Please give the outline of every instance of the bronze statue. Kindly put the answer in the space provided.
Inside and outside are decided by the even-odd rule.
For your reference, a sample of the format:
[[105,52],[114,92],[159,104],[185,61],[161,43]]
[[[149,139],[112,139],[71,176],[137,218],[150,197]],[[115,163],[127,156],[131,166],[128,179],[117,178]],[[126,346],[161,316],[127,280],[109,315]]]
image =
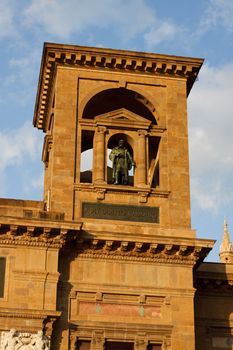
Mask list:
[[109,156],[110,160],[112,161],[113,167],[113,183],[116,184],[120,184],[127,185],[128,183],[128,172],[134,165],[134,163],[129,151],[124,145],[125,143],[123,139],[122,139],[118,141],[118,146],[114,147],[111,152]]

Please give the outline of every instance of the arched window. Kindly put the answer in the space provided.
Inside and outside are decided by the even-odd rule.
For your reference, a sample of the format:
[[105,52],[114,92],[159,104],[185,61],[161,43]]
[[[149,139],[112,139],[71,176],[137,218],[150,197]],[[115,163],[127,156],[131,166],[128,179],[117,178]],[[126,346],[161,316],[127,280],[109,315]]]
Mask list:
[[96,116],[99,115],[110,112],[117,109],[124,108],[138,115],[143,117],[148,120],[150,120],[153,124],[157,124],[155,117],[153,113],[154,109],[153,105],[144,97],[134,91],[123,88],[117,88],[115,89],[111,89],[105,90],[99,93],[92,97],[86,105],[83,112],[83,118],[92,119]]

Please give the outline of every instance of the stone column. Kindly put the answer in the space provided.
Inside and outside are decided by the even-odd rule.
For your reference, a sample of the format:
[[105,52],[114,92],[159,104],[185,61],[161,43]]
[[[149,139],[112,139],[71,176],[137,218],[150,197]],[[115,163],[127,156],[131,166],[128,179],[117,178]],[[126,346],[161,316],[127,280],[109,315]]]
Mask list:
[[105,339],[104,338],[104,332],[102,331],[94,331],[92,335],[91,346],[91,350],[103,350],[104,348]]
[[144,130],[138,130],[138,143],[137,141],[138,147],[138,154],[136,168],[137,166],[137,185],[142,187],[146,185],[147,184],[147,180],[146,178],[147,174],[147,170],[146,151],[146,138],[147,132]]
[[105,180],[105,136],[106,128],[101,126],[99,126],[96,131],[95,140],[95,152],[94,150],[95,158],[95,165],[94,172],[95,170],[94,178],[96,183],[103,183]]

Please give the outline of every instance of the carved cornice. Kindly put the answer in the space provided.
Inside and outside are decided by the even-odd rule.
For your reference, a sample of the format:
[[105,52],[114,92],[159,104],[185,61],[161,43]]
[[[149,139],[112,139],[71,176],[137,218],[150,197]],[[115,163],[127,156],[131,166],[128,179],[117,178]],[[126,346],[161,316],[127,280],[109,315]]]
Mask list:
[[79,254],[79,258],[102,259],[106,260],[107,259],[125,261],[139,261],[147,263],[154,263],[156,262],[161,263],[194,265],[203,260],[208,254],[212,247],[209,246],[199,246],[191,243],[191,242],[186,245],[170,240],[170,243],[161,241],[159,242],[142,242],[129,240],[129,241],[113,239],[108,240],[100,238],[88,239],[77,239],[77,250]]
[[81,223],[73,224],[57,222],[52,222],[37,220],[26,220],[18,218],[11,219],[7,218],[0,218],[0,245],[15,245],[37,247],[45,247],[56,248],[58,249],[65,245],[66,242],[76,240],[77,237],[80,231]]
[[125,72],[127,73],[131,72],[155,76],[181,77],[187,79],[187,93],[189,93],[201,67],[204,59],[196,58],[184,57],[147,53],[108,49],[100,48],[45,43],[43,52],[37,96],[35,108],[34,120],[34,124],[37,128],[45,130],[46,118],[50,94],[55,74],[55,69],[57,65],[75,66],[80,68],[109,70]]
[[204,259],[212,248],[214,242],[209,240],[199,240],[175,237],[162,237],[158,236],[152,240],[150,235],[143,234],[143,239],[140,234],[136,239],[136,235],[122,235],[105,232],[82,231],[83,224],[81,223],[43,221],[39,220],[28,220],[17,218],[0,218],[0,245],[8,245],[12,246],[17,245],[35,247],[46,247],[59,249],[67,244],[72,247],[72,251],[76,254],[78,253],[80,258],[111,259],[129,261],[141,261],[151,263],[155,262],[177,264],[184,264],[193,265],[204,260]]

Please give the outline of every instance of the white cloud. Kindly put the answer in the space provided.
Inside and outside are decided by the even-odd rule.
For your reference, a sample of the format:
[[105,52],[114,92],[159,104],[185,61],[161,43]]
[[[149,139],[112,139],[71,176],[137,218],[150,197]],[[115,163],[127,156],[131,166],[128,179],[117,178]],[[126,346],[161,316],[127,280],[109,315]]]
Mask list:
[[213,68],[206,65],[202,68],[199,76],[199,80],[194,86],[189,98],[190,148],[191,188],[191,192],[194,202],[203,209],[217,209],[222,205],[233,201],[233,184],[232,180],[233,176],[233,139],[232,135],[233,117],[233,83],[233,63],[217,68]]
[[[34,161],[38,162],[41,156],[41,138],[37,130],[36,133],[31,124],[27,122],[23,126],[16,130],[4,131],[0,132],[0,147],[1,151],[0,156],[0,167],[1,171],[0,176],[0,197],[7,195],[7,190],[6,190],[8,182],[7,177],[9,173],[9,169],[11,166],[11,175],[13,170],[15,174],[15,183],[21,179],[24,179],[25,184],[31,184],[32,187],[39,186],[35,179],[29,177],[31,176],[27,171],[27,167],[32,167]],[[18,184],[19,188],[22,186],[22,183]],[[25,173],[29,175],[25,177]],[[35,178],[37,179],[38,173]]]
[[[8,62],[9,71],[14,73],[11,74],[16,77],[16,78],[21,84],[28,85],[32,83],[35,79],[35,77],[39,69],[40,60],[41,56],[41,50],[37,48],[35,49],[31,49],[30,47],[30,51],[26,50],[23,52],[23,56],[17,57],[11,57]],[[10,84],[12,83],[10,78]],[[6,77],[9,78],[9,76]]]
[[24,21],[32,30],[39,27],[44,32],[58,37],[62,39],[67,39],[73,34],[82,34],[87,30],[94,28],[105,29],[110,28],[112,33],[120,37],[123,43],[140,35],[146,42],[150,46],[156,45],[165,40],[172,38],[176,32],[178,27],[166,20],[163,21],[157,18],[153,9],[147,5],[145,0],[117,0],[103,0],[99,2],[95,0],[84,1],[78,0],[70,0],[66,1],[58,0],[33,0],[25,10],[24,15]]
[[15,13],[13,2],[10,0],[1,0],[0,3],[0,38],[3,38],[15,35],[16,33],[14,26],[14,22],[13,20]]
[[34,131],[33,127],[27,122],[21,127],[17,130],[13,130],[6,132],[0,132],[0,147],[1,151],[0,156],[0,167],[3,171],[7,166],[18,163],[22,163],[24,160],[29,158],[33,160],[41,149],[41,145],[39,141],[39,137],[37,135]]
[[200,31],[204,32],[211,29],[217,25],[219,25],[223,26],[226,30],[233,31],[233,1],[231,0],[210,0],[207,8],[202,18],[200,26]]
[[139,32],[147,28],[154,20],[154,16],[149,8],[143,0],[130,0],[126,2],[123,0],[116,1],[112,0],[103,0],[99,2],[94,0],[84,1],[71,0],[67,1],[57,0],[40,0],[42,1],[33,0],[29,6],[25,11],[25,15],[26,23],[30,26],[38,25],[46,32],[50,34],[55,35],[61,38],[66,38],[73,34],[79,34],[83,32],[89,27],[105,28],[111,25],[112,29],[117,26],[118,31],[129,37],[134,36]]
[[151,28],[144,36],[145,41],[148,47],[153,47],[157,45],[166,40],[169,40],[175,37],[175,36],[180,29],[175,25],[172,23],[166,21],[160,24],[159,24],[155,27]]
[[204,210],[211,210],[213,214],[214,213],[217,213],[218,206],[215,204],[219,202],[219,197],[221,194],[220,184],[218,183],[212,184],[206,188],[206,184],[204,183],[203,182],[201,178],[195,178],[191,177],[192,198],[198,207]]
[[38,76],[39,64],[40,59],[41,55],[41,50],[35,49],[29,51],[25,50],[22,56],[17,57],[12,54],[12,57],[8,61],[7,69],[6,74],[2,73],[0,89],[0,93],[1,97],[4,96],[4,98],[0,98],[0,104],[12,103],[17,104],[21,106],[25,106],[33,100],[36,92],[36,86],[33,90],[32,85],[35,85],[36,80]]
[[[32,198],[32,192],[40,193],[41,195],[43,192],[43,188],[44,174],[42,173],[38,174],[34,174],[34,177],[31,177],[31,173],[30,171],[26,171],[26,174],[24,175],[22,183],[23,183],[23,191],[25,195],[30,196],[30,197],[33,201],[35,198]],[[27,168],[29,165],[30,164],[26,164]]]

